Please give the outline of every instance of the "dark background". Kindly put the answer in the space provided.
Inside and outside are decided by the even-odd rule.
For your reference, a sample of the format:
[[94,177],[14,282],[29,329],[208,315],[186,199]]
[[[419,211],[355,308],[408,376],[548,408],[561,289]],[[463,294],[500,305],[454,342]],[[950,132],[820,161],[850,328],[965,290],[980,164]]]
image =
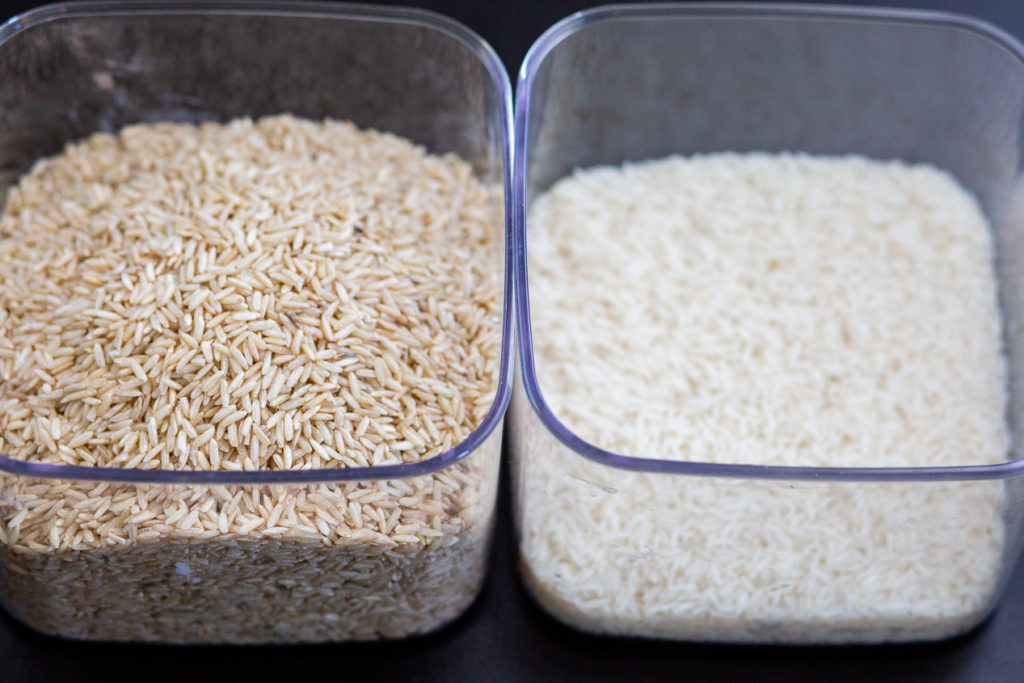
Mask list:
[[[464,617],[438,634],[401,642],[369,644],[269,647],[177,647],[76,643],[40,636],[17,623],[0,610],[0,682],[43,681],[224,681],[235,682],[378,681],[577,681],[743,680],[748,681],[1024,681],[1024,564],[1017,569],[1002,605],[990,620],[964,637],[942,643],[892,646],[807,648],[781,647],[736,647],[604,638],[576,634],[540,612],[517,582],[507,486],[503,486],[491,576],[479,599]],[[391,4],[421,7],[443,13],[468,25],[495,48],[515,81],[521,61],[533,40],[553,23],[571,13],[596,4],[585,0],[532,1],[413,0]],[[903,0],[899,6],[964,12],[989,21],[1024,40],[1024,0]],[[11,2],[0,5],[3,19],[42,3]],[[883,1],[832,4],[887,5]]]

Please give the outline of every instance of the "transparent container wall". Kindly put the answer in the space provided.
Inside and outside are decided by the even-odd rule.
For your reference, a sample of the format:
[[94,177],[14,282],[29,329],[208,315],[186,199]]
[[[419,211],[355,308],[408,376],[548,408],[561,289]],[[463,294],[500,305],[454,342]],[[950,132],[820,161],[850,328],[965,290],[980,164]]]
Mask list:
[[457,618],[477,596],[485,575],[492,531],[501,443],[500,430],[495,430],[475,452],[453,465],[431,475],[392,480],[262,486],[130,484],[0,476],[0,600],[11,615],[43,633],[79,639],[181,643],[321,642],[405,637],[434,630]]
[[502,179],[503,113],[501,95],[477,52],[448,32],[397,11],[369,16],[321,9],[303,14],[301,4],[290,12],[259,14],[244,11],[198,12],[186,11],[130,13],[130,9],[95,15],[73,15],[28,27],[0,46],[0,167],[9,174],[20,174],[37,158],[59,152],[65,143],[99,130],[112,131],[129,123],[164,121],[194,122],[289,113],[302,117],[347,119],[362,127],[372,127],[406,137],[436,153],[452,152],[471,162],[479,175],[496,182]]
[[628,12],[617,18],[583,23],[554,46],[531,74],[528,153],[529,197],[576,168],[681,154],[723,151],[800,151],[823,154],[855,154],[930,163],[950,171],[990,207],[1004,196],[1017,170],[1024,69],[1021,59],[998,42],[962,25],[804,14],[800,17],[767,11],[722,11],[648,15]]
[[[1019,553],[1024,486],[1009,466],[1003,479],[989,481],[835,482],[710,478],[664,473],[632,473],[598,464],[557,441],[528,403],[521,383],[514,392],[512,429],[517,519],[524,578],[539,602],[561,620],[584,630],[668,638],[757,642],[872,642],[944,638],[968,630],[991,610]],[[554,29],[528,59],[519,88],[518,116],[525,116],[526,204],[573,169],[684,154],[730,151],[795,151],[923,162],[948,170],[979,199],[995,230],[999,284],[1010,373],[1010,422],[1015,444],[1023,441],[1024,346],[1024,186],[1020,179],[1024,63],[1018,44],[989,27],[944,15],[757,7],[704,8],[664,6],[597,10]],[[631,456],[661,458],[659,453],[625,453]]]
[[[464,459],[433,474],[393,480],[254,486],[135,484],[0,475],[0,601],[13,615],[42,632],[75,638],[186,643],[311,642],[394,638],[431,631],[452,620],[470,604],[481,586],[492,529],[501,438],[500,418],[482,445]],[[465,29],[440,17],[407,11],[301,5],[191,9],[157,9],[107,4],[49,8],[14,21],[0,49],[0,164],[7,185],[39,158],[59,152],[68,141],[137,122],[198,122],[289,113],[302,117],[342,119],[409,138],[434,153],[454,153],[466,159],[494,192],[493,226],[503,236],[508,85],[481,42]],[[505,274],[500,247],[495,254],[497,273]]]
[[520,390],[513,395],[511,431],[521,577],[542,608],[569,626],[594,633],[705,641],[806,644],[895,642],[948,638],[973,628],[991,611],[1017,558],[1024,491],[1022,479],[979,481],[856,482],[734,479],[623,471],[592,462],[552,437]]

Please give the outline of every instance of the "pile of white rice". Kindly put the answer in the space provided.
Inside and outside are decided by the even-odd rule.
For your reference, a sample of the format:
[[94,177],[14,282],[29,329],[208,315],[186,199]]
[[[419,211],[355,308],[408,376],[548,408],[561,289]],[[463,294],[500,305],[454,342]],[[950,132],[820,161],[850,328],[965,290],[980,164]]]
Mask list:
[[[984,464],[1004,461],[1010,444],[1004,421],[1005,371],[988,225],[974,199],[948,175],[930,167],[846,157],[716,154],[581,171],[559,182],[532,205],[528,225],[532,323],[539,384],[555,415],[580,437],[602,448],[630,455],[705,462],[778,465],[878,467]],[[588,630],[690,639],[795,642],[869,641],[938,638],[966,630],[984,616],[993,598],[1004,549],[1001,484],[772,482],[629,473],[602,468],[556,444],[520,400],[515,411],[523,432],[517,444],[522,556],[525,577],[540,602],[564,620]]]

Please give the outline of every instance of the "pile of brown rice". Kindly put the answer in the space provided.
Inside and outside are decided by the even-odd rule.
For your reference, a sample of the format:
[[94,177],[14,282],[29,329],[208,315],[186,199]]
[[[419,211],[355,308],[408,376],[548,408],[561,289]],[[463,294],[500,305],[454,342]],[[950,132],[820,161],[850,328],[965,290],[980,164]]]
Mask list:
[[[500,341],[500,214],[493,195],[458,158],[433,156],[400,138],[333,121],[313,122],[282,116],[217,125],[138,125],[69,145],[61,155],[41,161],[9,193],[0,238],[0,453],[33,462],[148,469],[275,470],[368,466],[422,461],[458,445],[481,422],[495,397]],[[496,434],[471,458],[436,474],[405,480],[283,487],[128,485],[3,477],[0,495],[0,592],[9,610],[40,630],[76,637],[131,640],[260,642],[395,637],[428,630],[455,618],[479,587],[493,503],[499,440]]]

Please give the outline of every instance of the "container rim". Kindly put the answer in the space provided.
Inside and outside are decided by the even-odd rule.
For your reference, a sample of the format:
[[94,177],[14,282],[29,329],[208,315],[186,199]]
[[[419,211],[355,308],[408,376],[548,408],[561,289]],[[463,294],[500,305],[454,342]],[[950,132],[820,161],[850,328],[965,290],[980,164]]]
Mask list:
[[500,118],[504,203],[504,262],[501,346],[495,397],[481,424],[462,442],[445,452],[420,462],[353,468],[324,468],[300,470],[203,471],[97,467],[36,463],[16,459],[0,454],[0,472],[25,477],[128,483],[212,485],[252,485],[293,484],[407,478],[432,474],[453,465],[475,451],[501,424],[511,396],[514,367],[514,315],[513,230],[514,202],[512,183],[512,89],[508,73],[492,47],[475,32],[455,20],[426,10],[328,2],[246,0],[242,2],[226,0],[160,0],[156,2],[132,0],[86,0],[45,5],[15,16],[0,25],[0,47],[11,38],[32,27],[58,20],[108,16],[170,15],[198,15],[274,16],[409,24],[435,30],[456,40],[473,52],[486,70],[489,80],[485,85],[494,88],[500,111],[489,114]]
[[529,302],[526,238],[527,151],[530,101],[536,74],[550,52],[562,41],[591,24],[621,21],[657,21],[687,19],[782,19],[794,21],[833,21],[944,27],[968,31],[1000,47],[1024,64],[1024,45],[1013,36],[988,22],[956,13],[925,10],[763,3],[720,3],[608,5],[591,8],[569,15],[545,31],[531,46],[520,69],[516,89],[513,176],[516,201],[514,260],[518,334],[522,380],[528,401],[546,429],[564,445],[581,456],[602,465],[622,470],[650,473],[744,479],[816,481],[954,481],[1003,479],[1024,474],[1024,458],[995,464],[930,467],[810,467],[712,463],[631,456],[602,449],[581,438],[557,418],[541,392],[536,372]]
[[465,25],[441,14],[425,9],[315,0],[66,0],[39,6],[10,18],[0,25],[0,44],[22,31],[37,25],[63,19],[109,16],[180,15],[204,15],[274,16],[305,18],[348,19],[419,25],[437,30],[459,39],[483,58],[483,53],[489,53],[496,63],[501,63],[489,44]]

